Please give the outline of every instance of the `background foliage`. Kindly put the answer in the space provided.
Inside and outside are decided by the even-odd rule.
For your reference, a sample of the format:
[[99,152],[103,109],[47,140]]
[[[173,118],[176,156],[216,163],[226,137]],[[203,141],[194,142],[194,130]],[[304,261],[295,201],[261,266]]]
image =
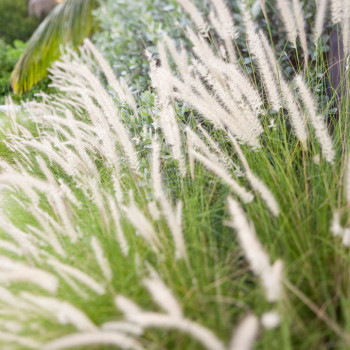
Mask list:
[[0,36],[6,43],[11,44],[16,40],[20,40],[25,41],[29,39],[33,32],[40,22],[40,19],[28,16],[27,3],[29,3],[25,0],[0,0]]

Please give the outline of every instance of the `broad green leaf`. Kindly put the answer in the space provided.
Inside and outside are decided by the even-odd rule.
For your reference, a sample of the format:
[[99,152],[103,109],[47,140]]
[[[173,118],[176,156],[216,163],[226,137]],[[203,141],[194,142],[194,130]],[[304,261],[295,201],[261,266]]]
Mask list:
[[31,89],[33,85],[42,79],[47,76],[47,70],[55,60],[59,58],[61,45],[69,44],[75,47],[82,43],[83,39],[91,34],[93,27],[93,20],[92,11],[99,0],[64,0],[54,8],[39,26],[33,34],[28,43],[26,50],[17,63],[11,75],[11,84],[15,93],[21,94]]

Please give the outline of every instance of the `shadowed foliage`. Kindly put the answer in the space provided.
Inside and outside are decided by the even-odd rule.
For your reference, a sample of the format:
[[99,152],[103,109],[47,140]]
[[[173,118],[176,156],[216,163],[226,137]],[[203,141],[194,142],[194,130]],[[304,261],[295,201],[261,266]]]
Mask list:
[[27,11],[27,1],[23,0],[0,0],[0,37],[8,44],[12,44],[14,40],[20,40],[24,41],[28,40],[40,22],[38,18],[29,17]]

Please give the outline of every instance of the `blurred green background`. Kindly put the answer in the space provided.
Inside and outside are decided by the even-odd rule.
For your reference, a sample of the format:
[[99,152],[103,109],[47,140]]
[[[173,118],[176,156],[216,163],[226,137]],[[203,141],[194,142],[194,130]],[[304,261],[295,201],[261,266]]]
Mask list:
[[[9,81],[11,73],[18,59],[24,51],[26,46],[25,42],[29,39],[41,21],[41,18],[28,16],[28,0],[0,0],[0,104],[5,104],[5,96],[11,95],[12,89]],[[15,96],[13,96],[14,100],[19,99]]]

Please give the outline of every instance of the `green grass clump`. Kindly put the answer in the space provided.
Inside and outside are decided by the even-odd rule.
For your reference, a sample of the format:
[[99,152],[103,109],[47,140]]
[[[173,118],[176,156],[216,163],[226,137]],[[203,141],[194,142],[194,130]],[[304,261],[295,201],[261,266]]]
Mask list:
[[[179,55],[168,40],[158,44],[160,62],[149,55],[152,86],[133,101],[122,81],[111,75],[111,67],[99,58],[90,42],[86,42],[78,54],[68,49],[50,71],[55,93],[22,105],[22,112],[2,115],[0,177],[2,204],[0,219],[0,302],[1,306],[0,343],[12,349],[60,349],[72,347],[79,349],[188,349],[235,350],[232,334],[238,337],[246,321],[250,322],[252,349],[349,349],[349,228],[348,112],[347,95],[337,111],[337,121],[332,120],[332,133],[327,130],[335,98],[325,102],[327,66],[321,43],[317,47],[316,59],[303,67],[301,57],[286,70],[277,49],[276,63],[269,56],[269,43],[260,52],[254,48],[254,34],[246,14],[247,46],[240,37],[236,47],[237,61],[233,62],[218,48],[224,44],[211,27],[206,39],[193,32],[187,33],[196,50]],[[300,74],[312,96],[315,112],[323,117],[316,124],[313,112],[305,108],[307,98],[292,83],[295,74]],[[306,129],[307,141],[298,139],[293,115],[293,105]],[[280,106],[276,111],[271,106],[268,78],[275,80]],[[331,151],[326,149],[320,130],[331,139]],[[266,77],[261,63],[266,57],[270,76]],[[268,325],[264,320],[271,312],[274,318]],[[203,52],[213,57],[204,63]],[[250,104],[255,91],[257,106]],[[271,289],[281,291],[271,297]],[[248,53],[249,65],[243,62]]]

